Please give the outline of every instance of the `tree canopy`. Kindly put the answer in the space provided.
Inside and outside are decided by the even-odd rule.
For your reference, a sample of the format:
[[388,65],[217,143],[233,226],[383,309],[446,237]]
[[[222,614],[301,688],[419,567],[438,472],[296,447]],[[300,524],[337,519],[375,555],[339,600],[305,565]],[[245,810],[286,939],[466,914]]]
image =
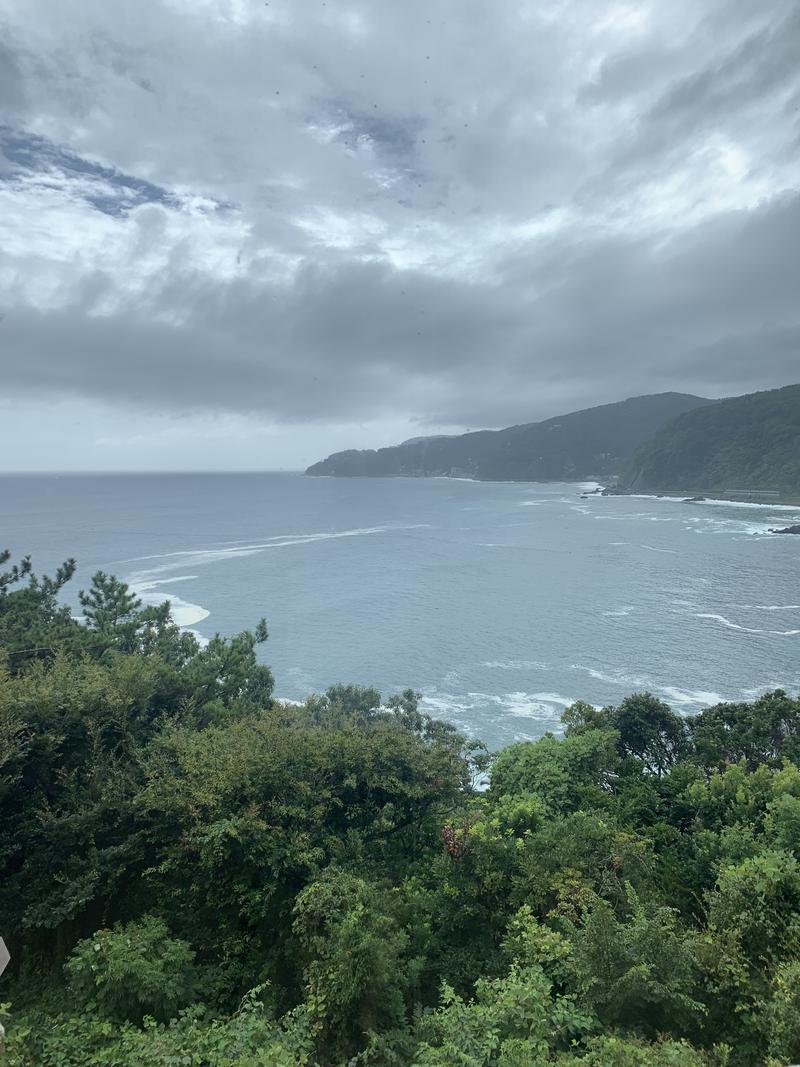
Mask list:
[[578,703],[565,711],[562,735],[516,744],[490,758],[482,744],[424,713],[412,687],[385,699],[375,689],[339,684],[295,707],[274,698],[272,673],[259,657],[267,625],[204,645],[174,625],[167,604],[144,608],[121,581],[100,572],[81,596],[82,620],[63,607],[60,593],[75,571],[69,560],[49,579],[3,555],[0,589],[0,917],[13,962],[0,986],[7,1062],[16,1067],[171,1064],[297,1067],[534,1067],[575,1063],[616,1067],[775,1067],[800,1058],[800,701],[779,689],[751,703],[721,704],[687,720],[649,693],[633,694],[613,708]]

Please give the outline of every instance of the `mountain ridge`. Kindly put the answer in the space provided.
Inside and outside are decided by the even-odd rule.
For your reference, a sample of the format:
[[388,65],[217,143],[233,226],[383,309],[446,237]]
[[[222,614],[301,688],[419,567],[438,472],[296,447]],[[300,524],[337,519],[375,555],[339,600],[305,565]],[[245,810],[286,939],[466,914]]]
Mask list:
[[519,424],[497,430],[480,430],[452,436],[440,435],[413,438],[401,444],[380,449],[348,450],[334,453],[306,469],[307,475],[342,477],[469,477],[478,480],[527,481],[577,480],[591,477],[606,478],[619,474],[639,446],[679,414],[716,403],[711,399],[673,392],[646,395],[559,415],[537,422]]
[[657,432],[637,450],[620,478],[619,488],[626,492],[713,493],[728,495],[743,493],[800,497],[800,383],[721,400],[712,406],[687,411]]

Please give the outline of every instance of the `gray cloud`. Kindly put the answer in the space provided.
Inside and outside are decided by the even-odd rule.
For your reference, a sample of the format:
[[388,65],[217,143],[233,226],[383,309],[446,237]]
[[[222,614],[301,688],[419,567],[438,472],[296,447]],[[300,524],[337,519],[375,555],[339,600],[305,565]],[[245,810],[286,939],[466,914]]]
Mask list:
[[642,392],[679,388],[719,396],[793,381],[800,365],[800,195],[797,184],[800,131],[800,17],[790,1],[756,6],[735,1],[519,4],[500,15],[490,3],[335,4],[302,10],[280,0],[265,5],[209,0],[191,6],[160,0],[146,22],[124,8],[11,0],[0,60],[0,311],[0,372],[7,390],[29,403],[71,397],[121,409],[183,413],[189,421],[227,412],[267,426],[368,424],[354,444],[371,444],[397,423],[450,427],[509,424]]
[[[25,350],[25,361],[9,360],[3,369],[6,383],[58,393],[63,391],[159,406],[166,398],[177,408],[274,413],[286,421],[393,415],[399,407],[438,423],[493,424],[542,415],[562,404],[583,404],[656,388],[688,388],[723,393],[789,381],[797,374],[800,339],[795,258],[800,242],[800,196],[777,201],[758,211],[714,219],[667,244],[622,236],[568,245],[557,241],[543,259],[526,249],[495,283],[438,278],[423,271],[399,270],[378,259],[332,266],[306,265],[287,283],[210,281],[205,275],[176,265],[163,290],[149,291],[137,308],[98,315],[113,281],[94,277],[84,285],[83,300],[54,311],[13,310],[3,325],[8,352]],[[178,312],[177,324],[164,320]]]
[[9,47],[0,41],[0,100],[4,101],[6,108],[10,110],[19,107],[23,100],[23,87],[21,74],[18,67],[14,53]]

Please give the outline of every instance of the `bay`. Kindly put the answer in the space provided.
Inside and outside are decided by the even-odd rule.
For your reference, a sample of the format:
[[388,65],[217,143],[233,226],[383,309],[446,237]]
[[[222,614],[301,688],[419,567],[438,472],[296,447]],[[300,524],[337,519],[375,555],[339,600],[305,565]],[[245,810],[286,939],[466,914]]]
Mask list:
[[72,606],[96,569],[109,571],[131,583],[147,603],[171,598],[176,619],[203,638],[249,628],[266,615],[272,636],[260,652],[276,674],[276,695],[297,701],[338,681],[375,685],[385,697],[409,685],[423,693],[423,709],[452,721],[495,748],[558,728],[561,711],[577,698],[596,704],[614,703],[632,691],[649,689],[681,712],[692,713],[720,700],[748,699],[771,687],[800,691],[800,538],[771,535],[768,527],[800,522],[800,509],[632,497],[581,496],[587,485],[487,483],[441,479],[334,479],[268,474],[0,475],[0,542],[17,556],[31,552],[37,571],[51,570],[68,555],[78,559],[78,573],[65,595]]

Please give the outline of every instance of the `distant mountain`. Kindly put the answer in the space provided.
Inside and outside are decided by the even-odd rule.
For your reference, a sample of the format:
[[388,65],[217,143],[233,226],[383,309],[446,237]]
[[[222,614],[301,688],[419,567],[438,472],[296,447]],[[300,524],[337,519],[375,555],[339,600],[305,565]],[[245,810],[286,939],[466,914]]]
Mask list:
[[336,453],[308,468],[306,474],[344,477],[363,476],[458,476],[486,480],[542,481],[608,477],[619,472],[643,442],[681,413],[714,403],[696,396],[674,393],[662,393],[591,408],[546,420],[495,431],[477,431],[461,435],[414,438],[400,445],[374,450],[350,450]]
[[800,384],[724,400],[680,415],[639,449],[623,474],[619,486],[629,491],[735,494],[740,491],[773,492],[800,497]]

